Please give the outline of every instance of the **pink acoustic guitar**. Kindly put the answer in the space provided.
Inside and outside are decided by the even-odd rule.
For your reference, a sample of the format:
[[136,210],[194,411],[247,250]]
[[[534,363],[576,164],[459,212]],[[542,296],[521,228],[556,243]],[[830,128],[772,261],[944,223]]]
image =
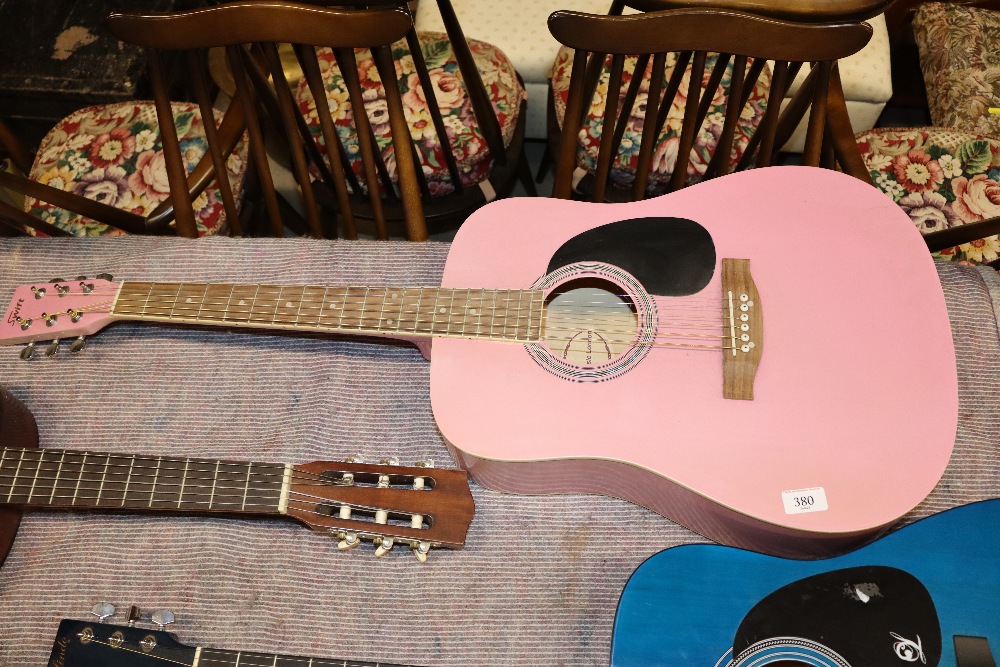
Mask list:
[[943,295],[932,260],[909,218],[887,196],[851,177],[826,170],[785,166],[739,173],[639,203],[600,205],[541,199],[512,199],[491,203],[469,219],[456,236],[440,287],[344,287],[78,281],[27,285],[17,291],[4,320],[2,339],[15,343],[89,334],[118,319],[380,335],[411,340],[431,356],[431,401],[436,420],[454,455],[480,483],[498,490],[527,493],[592,492],[621,497],[655,510],[720,542],[780,555],[812,557],[839,552],[872,538],[920,502],[935,487],[950,457],[957,421],[957,382],[953,345]]

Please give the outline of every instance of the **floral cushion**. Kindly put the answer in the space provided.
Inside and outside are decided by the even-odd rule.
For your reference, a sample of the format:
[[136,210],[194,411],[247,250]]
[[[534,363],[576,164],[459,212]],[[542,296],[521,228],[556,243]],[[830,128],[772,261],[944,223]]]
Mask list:
[[[153,102],[123,102],[86,108],[75,112],[58,123],[42,141],[29,176],[36,181],[144,216],[150,213],[170,195],[155,108]],[[123,231],[27,196],[24,210],[78,236],[99,235],[121,235]],[[207,151],[200,112],[195,104],[174,102],[173,110],[182,152],[189,172]],[[212,185],[193,201],[199,235],[217,234],[225,229],[225,211],[218,188]],[[240,203],[246,164],[246,142],[229,159],[227,165],[235,199]],[[221,120],[221,113],[217,112],[216,121]]]
[[[1000,215],[1000,140],[984,136],[959,132],[943,128],[927,127],[903,129],[877,129],[857,134],[857,140],[864,160],[876,185],[904,209],[923,234]],[[1000,237],[994,236],[935,253],[939,257],[976,263],[993,261],[1000,253]]]
[[1000,12],[949,3],[926,3],[919,6],[913,21],[914,34],[919,48],[921,65],[927,90],[932,123],[936,126],[950,127],[959,130],[1000,137],[1000,116],[988,114],[989,108],[1000,106]]
[[[675,167],[691,69],[689,64],[668,114],[665,125],[653,151],[649,181],[652,189],[669,181]],[[635,177],[652,66],[650,61],[626,127],[620,149],[611,168],[611,181],[621,186],[628,186]],[[695,141],[688,169],[688,182],[696,182],[704,175],[723,127],[732,69],[730,64]],[[610,55],[579,136],[578,165],[590,173],[595,171],[600,142],[603,117],[610,76]],[[766,66],[761,73],[738,123],[734,137],[733,166],[738,162],[750,138],[763,117],[770,83],[770,70]],[[553,98],[557,121],[562,126],[566,108],[574,51],[564,46],[559,50],[551,72]],[[618,107],[620,111],[637,62],[637,56],[625,57]],[[702,85],[707,84],[719,55],[708,54]],[[677,60],[677,54],[668,54],[663,85],[665,89]]]
[[[418,37],[451,147],[455,155],[463,185],[475,185],[488,177],[492,166],[492,159],[476,119],[449,40],[444,33],[420,33]],[[441,142],[433,126],[424,91],[418,79],[413,60],[405,41],[399,41],[391,47],[405,115],[432,195],[443,195],[454,191],[447,169]],[[500,124],[505,145],[511,142],[525,93],[516,72],[503,52],[488,43],[471,39],[467,41]],[[361,157],[349,101],[349,94],[331,50],[321,48],[318,52],[331,114],[339,137],[359,178],[363,181]],[[360,48],[356,54],[367,114],[391,177],[396,183],[396,175],[385,91],[370,51]],[[301,109],[314,136],[324,150],[315,103],[303,79],[298,86],[296,95]]]

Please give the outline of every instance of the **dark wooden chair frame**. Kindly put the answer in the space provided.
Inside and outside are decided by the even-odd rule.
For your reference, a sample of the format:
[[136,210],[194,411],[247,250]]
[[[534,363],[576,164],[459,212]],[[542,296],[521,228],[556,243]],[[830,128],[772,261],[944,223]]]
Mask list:
[[[860,50],[870,39],[873,30],[860,20],[835,23],[799,23],[730,10],[708,9],[675,9],[623,16],[600,16],[560,11],[549,17],[549,29],[559,42],[576,50],[563,127],[581,128],[585,109],[608,54],[613,55],[607,100],[619,98],[624,55],[642,53],[638,67],[644,69],[653,56],[653,74],[639,156],[640,167],[629,198],[644,198],[650,155],[687,63],[692,63],[697,89],[689,90],[678,155],[689,157],[696,133],[707,113],[709,103],[730,61],[734,69],[730,99],[741,103],[727,105],[725,125],[706,177],[726,174],[736,121],[767,59],[775,62],[766,114],[737,168],[744,169],[756,158],[756,166],[771,165],[776,150],[782,146],[811,106],[803,162],[808,165],[833,167],[838,163],[848,173],[871,182],[853,138],[836,61]],[[592,196],[597,201],[604,200],[608,174],[642,77],[633,77],[620,116],[610,104],[605,110],[604,127],[615,128],[613,133],[603,133]],[[569,198],[576,151],[576,132],[560,131],[550,106],[550,150],[558,157],[553,196]],[[657,104],[667,52],[678,52],[681,59],[664,91],[662,103]],[[811,72],[782,113],[780,105],[802,65],[812,63]],[[704,95],[700,85],[708,51],[721,54]],[[686,168],[677,167],[669,187],[671,191],[686,185]]]

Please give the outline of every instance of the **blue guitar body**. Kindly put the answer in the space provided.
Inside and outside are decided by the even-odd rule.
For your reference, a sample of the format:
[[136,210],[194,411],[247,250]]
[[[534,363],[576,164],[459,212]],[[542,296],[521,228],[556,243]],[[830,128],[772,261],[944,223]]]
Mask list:
[[691,667],[758,667],[781,662],[826,667],[938,667],[995,667],[1000,656],[1000,500],[990,500],[952,509],[911,524],[851,554],[815,561],[794,561],[718,545],[686,545],[668,549],[649,558],[632,575],[621,596],[612,639],[612,667],[648,666]]

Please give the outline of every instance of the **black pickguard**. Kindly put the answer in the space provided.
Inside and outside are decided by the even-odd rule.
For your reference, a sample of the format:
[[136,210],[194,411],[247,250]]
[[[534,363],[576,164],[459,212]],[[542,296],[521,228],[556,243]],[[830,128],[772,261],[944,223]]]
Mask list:
[[547,273],[564,266],[579,262],[601,262],[616,266],[634,275],[649,293],[664,296],[682,296],[696,293],[706,286],[714,274],[716,263],[716,250],[710,234],[705,228],[693,220],[671,217],[643,217],[623,220],[602,225],[582,233],[568,240],[553,255],[548,266]]

